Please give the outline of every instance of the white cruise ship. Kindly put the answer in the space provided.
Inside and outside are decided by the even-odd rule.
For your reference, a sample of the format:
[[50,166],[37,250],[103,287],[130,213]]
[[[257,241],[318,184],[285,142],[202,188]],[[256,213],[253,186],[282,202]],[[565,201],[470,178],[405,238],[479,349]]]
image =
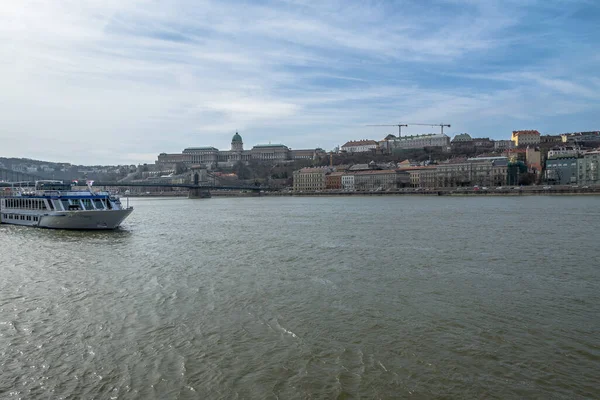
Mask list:
[[87,190],[75,190],[71,185],[58,181],[39,181],[35,183],[35,188],[21,187],[0,188],[0,223],[46,228],[61,229],[98,230],[116,229],[133,210],[133,207],[123,207],[119,199],[108,192],[93,192],[90,185]]

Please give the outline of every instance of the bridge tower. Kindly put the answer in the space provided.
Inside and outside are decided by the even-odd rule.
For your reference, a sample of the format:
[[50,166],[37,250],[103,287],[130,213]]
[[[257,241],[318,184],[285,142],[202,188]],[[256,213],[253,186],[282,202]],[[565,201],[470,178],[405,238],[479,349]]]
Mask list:
[[191,179],[191,183],[200,187],[190,188],[188,196],[190,199],[197,198],[211,198],[210,192],[208,188],[202,188],[203,185],[208,186],[208,171],[206,165],[200,164],[202,165],[195,165],[190,167]]
[[200,186],[208,184],[208,173],[207,166],[202,164],[197,165],[190,166],[191,179],[191,183],[195,185],[200,185]]

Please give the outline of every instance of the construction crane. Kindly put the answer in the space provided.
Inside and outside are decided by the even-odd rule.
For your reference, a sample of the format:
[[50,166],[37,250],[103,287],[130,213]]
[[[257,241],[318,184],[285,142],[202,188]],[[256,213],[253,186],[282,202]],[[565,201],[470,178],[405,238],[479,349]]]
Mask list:
[[430,124],[416,123],[412,123],[408,125],[412,125],[429,126],[440,126],[441,128],[441,134],[443,134],[444,133],[443,128],[446,127],[451,127],[451,125],[449,124],[442,124],[444,123],[438,124]]
[[405,124],[390,124],[388,125],[365,125],[368,126],[385,126],[389,127],[393,126],[397,126],[399,130],[399,137],[401,137],[401,129],[402,127],[406,127],[409,125]]

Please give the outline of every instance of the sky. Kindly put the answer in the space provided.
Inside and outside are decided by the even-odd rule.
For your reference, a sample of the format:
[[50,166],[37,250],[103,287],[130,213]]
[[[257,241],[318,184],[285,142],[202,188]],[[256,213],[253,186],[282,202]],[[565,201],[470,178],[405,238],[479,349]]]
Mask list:
[[[600,129],[600,1],[594,0],[377,0],[283,0],[279,1],[221,0],[5,0],[0,10],[0,156],[23,157],[78,164],[123,164],[152,163],[160,152],[179,153],[186,147],[211,146],[226,150],[236,129],[243,137],[245,149],[261,143],[282,143],[293,149],[321,147],[328,150],[349,140],[381,139],[398,128],[365,125],[409,123],[452,124],[444,131],[451,136],[465,131],[475,137],[508,139],[512,130],[535,129],[547,134]],[[424,126],[403,127],[403,134],[437,133],[439,128]]]

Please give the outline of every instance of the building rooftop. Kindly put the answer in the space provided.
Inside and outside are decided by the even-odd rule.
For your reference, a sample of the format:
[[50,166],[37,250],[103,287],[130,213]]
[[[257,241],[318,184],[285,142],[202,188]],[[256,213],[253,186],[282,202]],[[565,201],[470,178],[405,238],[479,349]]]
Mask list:
[[255,148],[278,148],[283,147],[287,149],[287,146],[286,146],[282,144],[258,144],[253,147]]
[[581,158],[582,156],[582,154],[559,154],[548,157],[547,161],[562,159],[572,159]]
[[541,135],[539,131],[535,130],[519,130],[517,131],[513,131],[513,135],[517,136],[520,135],[529,134],[533,134],[539,136]]
[[207,147],[192,147],[184,149],[184,152],[189,151],[196,151],[207,150],[211,150],[218,151],[218,149],[214,147],[210,146],[205,146]]
[[491,156],[487,157],[476,157],[468,158],[467,161],[490,161],[503,160],[507,160],[508,158],[509,157],[501,156]]
[[387,169],[389,170],[369,170],[357,171],[353,173],[356,175],[366,175],[379,174],[383,174],[396,173],[396,170],[391,170]]
[[455,135],[452,141],[455,142],[471,141],[472,139],[472,138],[468,133],[465,133],[461,134]]
[[589,135],[593,135],[597,136],[600,135],[600,131],[588,131],[586,132],[582,132],[564,133],[560,134],[560,136],[578,136]]
[[443,138],[447,138],[449,137],[445,134],[437,133],[439,134],[432,133],[431,134],[411,135],[402,136],[397,138],[396,140],[407,140],[426,139]]
[[328,166],[322,166],[320,167],[306,167],[302,168],[299,170],[297,171],[308,172],[328,172],[332,169]]
[[232,143],[237,142],[238,142],[242,143],[242,139],[238,132],[236,132],[232,139]]
[[405,168],[401,168],[400,171],[406,171],[425,170],[432,170],[437,168],[437,165],[431,165],[427,166],[414,166]]
[[373,140],[369,140],[363,139],[365,140],[353,141],[349,141],[341,147],[359,146],[372,145],[377,145],[378,143],[377,141]]

